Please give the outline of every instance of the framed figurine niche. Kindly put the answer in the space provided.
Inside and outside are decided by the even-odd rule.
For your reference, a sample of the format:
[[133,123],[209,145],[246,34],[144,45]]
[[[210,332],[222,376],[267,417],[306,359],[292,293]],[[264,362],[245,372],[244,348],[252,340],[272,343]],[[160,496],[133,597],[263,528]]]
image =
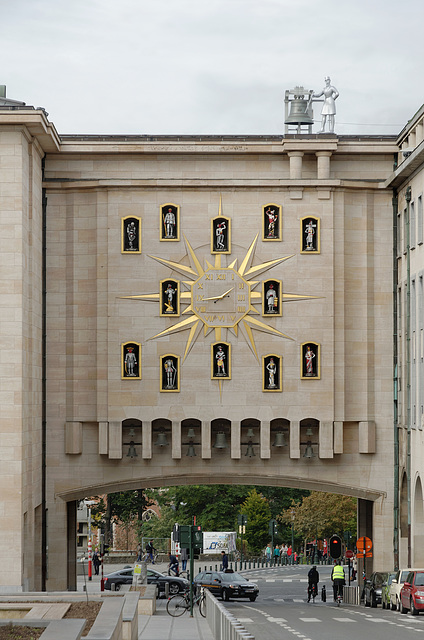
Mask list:
[[231,379],[231,344],[221,341],[211,345],[211,379]]
[[167,203],[160,206],[160,241],[179,241],[180,237],[180,206],[172,203]]
[[141,218],[134,216],[128,216],[121,219],[121,253],[126,254],[141,254]]
[[301,347],[301,379],[320,379],[320,345],[317,343],[309,341],[302,344]]
[[171,316],[180,316],[180,285],[179,281],[171,279],[168,279],[160,281],[160,316],[164,317]]
[[282,357],[273,354],[269,354],[262,357],[263,385],[263,392],[282,392]]
[[273,203],[262,206],[262,241],[282,241],[282,207]]
[[301,219],[301,254],[320,254],[320,219],[312,216],[308,216]]
[[219,216],[211,219],[211,254],[231,254],[231,219],[223,216]]
[[141,344],[136,342],[126,342],[121,345],[121,379],[137,380],[141,380]]
[[271,279],[262,282],[262,316],[282,316],[282,304],[281,300],[282,296],[282,284],[281,280]]
[[180,392],[180,377],[179,356],[172,354],[167,354],[160,357],[160,392]]

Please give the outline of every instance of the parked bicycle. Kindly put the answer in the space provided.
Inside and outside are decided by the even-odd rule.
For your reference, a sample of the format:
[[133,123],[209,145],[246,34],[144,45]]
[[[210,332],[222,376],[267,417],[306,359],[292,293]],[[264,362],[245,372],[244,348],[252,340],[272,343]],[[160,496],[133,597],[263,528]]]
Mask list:
[[[188,591],[183,594],[176,595],[168,599],[166,609],[168,614],[174,617],[178,617],[182,615],[190,609],[190,593]],[[197,605],[201,616],[206,618],[206,596],[203,588],[201,588],[199,593],[193,597],[193,605]]]

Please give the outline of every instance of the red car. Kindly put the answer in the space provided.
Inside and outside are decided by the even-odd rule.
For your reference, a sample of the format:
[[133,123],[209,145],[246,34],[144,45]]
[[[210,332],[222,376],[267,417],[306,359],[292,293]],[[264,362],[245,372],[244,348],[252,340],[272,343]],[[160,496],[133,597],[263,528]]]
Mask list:
[[419,611],[424,610],[424,571],[411,571],[408,575],[400,592],[400,609],[401,613],[406,613],[409,609],[412,615],[418,615]]

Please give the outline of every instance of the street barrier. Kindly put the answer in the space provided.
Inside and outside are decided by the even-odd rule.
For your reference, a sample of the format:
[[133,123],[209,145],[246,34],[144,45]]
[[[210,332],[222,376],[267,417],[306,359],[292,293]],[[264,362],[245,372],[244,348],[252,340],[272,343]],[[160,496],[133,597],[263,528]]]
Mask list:
[[255,640],[254,636],[250,634],[234,616],[205,588],[206,602],[206,618],[212,633],[214,640]]
[[343,601],[348,604],[360,605],[360,586],[344,586],[343,591]]

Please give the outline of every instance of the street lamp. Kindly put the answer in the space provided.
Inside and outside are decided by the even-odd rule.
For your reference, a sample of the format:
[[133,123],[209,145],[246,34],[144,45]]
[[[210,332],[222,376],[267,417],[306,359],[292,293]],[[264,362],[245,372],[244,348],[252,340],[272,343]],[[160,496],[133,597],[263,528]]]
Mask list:
[[85,507],[88,507],[88,580],[91,581],[92,579],[92,551],[91,528],[91,506],[98,504],[93,500],[84,500]]

